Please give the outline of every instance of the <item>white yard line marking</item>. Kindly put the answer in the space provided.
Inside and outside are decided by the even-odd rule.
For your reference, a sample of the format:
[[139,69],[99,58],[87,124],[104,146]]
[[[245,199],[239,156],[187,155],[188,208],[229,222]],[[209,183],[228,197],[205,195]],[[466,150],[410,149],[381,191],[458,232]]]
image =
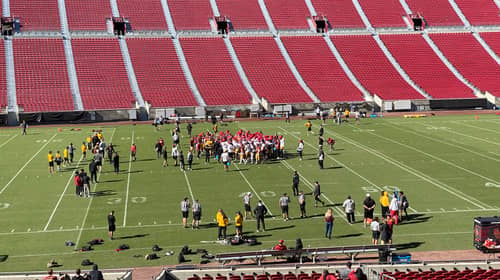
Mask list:
[[247,184],[248,185],[259,200],[263,202],[261,203],[267,208],[268,212],[269,215],[274,216],[272,212],[268,206],[266,205],[264,201],[258,193],[253,186],[246,177],[240,169],[235,163],[234,165],[235,167],[238,171],[241,176]]
[[[84,229],[85,224],[88,216],[91,205],[93,201],[94,196],[90,196],[90,200],[87,207],[86,212],[82,221],[80,228],[75,244],[74,248],[77,249],[81,238],[82,233]],[[109,142],[110,143],[112,143],[112,140],[116,130],[116,128],[113,128],[113,131],[110,137]],[[96,192],[98,183],[95,183],[93,187],[94,187],[94,193]]]
[[0,190],[0,194],[2,194],[7,188],[17,177],[26,167],[44,148],[48,145],[55,136],[57,136],[57,133],[56,133],[34,154],[19,170],[4,187]]
[[[378,151],[369,148],[367,149],[372,150],[371,154],[378,154],[386,158],[386,161],[390,162],[403,169],[403,167],[409,171],[417,173],[421,176],[426,177],[433,180],[437,182],[436,186],[441,185],[441,187],[446,187],[450,193],[453,193],[457,196],[462,196],[462,198],[479,207],[486,208],[493,208],[493,206],[487,204],[469,195],[465,194],[459,190],[442,182],[437,179],[427,175],[390,157]],[[409,149],[432,158],[436,160],[452,166],[463,171],[468,173],[479,177],[494,183],[500,184],[500,182],[495,181],[495,180],[455,164],[411,146],[378,134],[371,132],[367,132],[370,134],[385,140],[391,142]],[[351,140],[351,143],[357,143],[360,145],[365,146],[355,141],[350,138],[343,136],[345,138]],[[483,206],[478,205],[482,204]],[[466,198],[468,197],[472,199]]]
[[460,124],[456,121],[452,121],[452,123],[457,123],[457,124],[469,127],[476,129],[477,129],[489,132],[496,134],[499,134],[499,132],[494,130],[489,129],[477,126],[475,126],[463,123],[464,124]]
[[[46,231],[52,221],[53,217],[54,217],[57,210],[71,182],[74,177],[74,173],[70,171],[70,175],[67,182],[65,187],[63,191],[60,195],[58,200],[48,220],[44,228],[44,231]],[[78,170],[78,166],[79,168],[81,162],[83,159],[83,157],[81,157],[76,166],[76,170]]]
[[[340,139],[372,154],[393,165],[409,173],[414,175],[435,186],[463,200],[480,208],[494,208],[474,198],[473,200],[469,199],[467,195],[442,182],[419,171],[399,161],[371,148],[357,142],[348,137],[341,135],[337,133],[336,136]],[[368,133],[376,135],[375,133]],[[472,201],[476,200],[477,202]]]
[[1,148],[15,138],[20,134],[15,134],[14,136],[10,138],[5,142],[0,145],[0,149]]
[[193,194],[190,182],[187,175],[185,171],[183,171],[185,179],[187,184],[188,190],[190,194],[192,201],[193,203],[195,199]]
[[[125,227],[126,225],[127,214],[128,204],[129,193],[130,183],[131,172],[132,160],[132,156],[130,153],[129,165],[128,172],[127,187],[126,192],[126,196],[124,210],[123,226]],[[134,142],[134,136],[135,131],[133,129],[131,139],[131,146]]]

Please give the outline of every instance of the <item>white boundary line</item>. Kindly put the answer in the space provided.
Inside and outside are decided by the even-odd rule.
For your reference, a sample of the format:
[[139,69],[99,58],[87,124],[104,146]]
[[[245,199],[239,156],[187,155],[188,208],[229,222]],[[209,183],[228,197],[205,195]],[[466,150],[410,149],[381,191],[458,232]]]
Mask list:
[[[346,136],[341,136],[346,139],[349,139],[350,143],[359,147],[363,146],[366,148],[362,148],[379,157],[385,160],[394,164],[402,169],[407,169],[408,172],[413,172],[422,178],[426,177],[429,181],[434,180],[434,185],[442,187],[448,191],[458,197],[462,195],[462,199],[466,200],[471,203],[481,208],[495,208],[469,195],[465,194],[459,190],[442,182],[435,178],[431,177],[420,171],[404,164],[389,156],[381,152],[372,149]],[[468,173],[479,177],[494,183],[499,184],[496,180],[492,179],[467,169],[445,160],[413,147],[378,134],[371,132],[366,132],[375,136],[417,152],[454,167]],[[472,199],[467,198],[467,196],[471,197]],[[471,201],[475,200],[476,202]],[[482,204],[483,206],[478,205]]]
[[50,143],[55,136],[57,136],[57,133],[56,133],[43,145],[42,146],[18,171],[4,187],[0,190],[0,194],[2,194],[7,188],[17,177],[36,156]]
[[[128,172],[127,187],[126,192],[126,196],[124,210],[123,226],[125,227],[126,225],[127,213],[128,205],[128,201],[129,193],[131,172],[132,160],[132,156],[130,153],[129,165]],[[131,139],[131,146],[134,142],[134,136],[135,131],[133,129]]]
[[[94,196],[90,196],[90,200],[87,207],[86,212],[82,221],[80,228],[75,244],[74,248],[77,249],[80,241],[83,230],[84,227],[86,222],[91,205],[93,201]],[[113,128],[113,131],[109,140],[109,143],[112,143],[112,140],[116,130],[116,128]],[[99,183],[95,183],[93,187],[94,187],[94,194],[97,188],[98,184]]]
[[14,136],[10,138],[5,142],[0,145],[0,149],[1,148],[15,138],[20,134],[15,134]]
[[393,165],[417,177],[463,200],[480,208],[484,209],[493,207],[489,206],[485,207],[486,204],[477,200],[479,203],[475,202],[470,199],[466,195],[459,191],[448,185],[417,170],[412,168],[401,162],[384,154],[364,145],[357,142],[348,137],[341,135],[337,133],[337,137],[342,139],[346,142],[351,144],[372,154]]
[[187,184],[188,190],[190,194],[192,201],[193,203],[195,199],[193,194],[190,182],[187,175],[185,171],[183,171],[185,179]]

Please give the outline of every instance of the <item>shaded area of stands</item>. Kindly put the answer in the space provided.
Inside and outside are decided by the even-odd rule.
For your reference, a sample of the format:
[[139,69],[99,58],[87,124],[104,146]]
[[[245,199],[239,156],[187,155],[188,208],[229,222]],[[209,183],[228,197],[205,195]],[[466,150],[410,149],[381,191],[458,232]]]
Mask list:
[[307,17],[311,16],[309,11],[304,1],[302,0],[266,0],[265,3],[273,22],[276,29],[309,29],[309,26],[307,22]]
[[187,280],[316,280],[320,279],[322,275],[314,272],[310,274],[306,273],[300,273],[296,274],[289,272],[287,273],[261,274],[254,274],[232,275],[226,276],[220,275],[210,276],[212,275],[196,276],[188,277]]
[[373,27],[407,27],[402,18],[402,16],[406,14],[398,0],[381,1],[365,0],[359,0],[360,3],[366,15],[370,21]]
[[163,9],[160,0],[150,0],[146,1],[140,0],[117,0],[120,16],[130,19],[129,20],[132,30],[166,30],[168,29],[166,21],[163,14]]
[[403,35],[380,35],[385,44],[401,66],[415,82],[434,98],[474,98],[475,96],[470,88],[457,79],[434,52],[420,34],[405,34]]
[[299,37],[295,36],[291,37],[282,36],[281,38],[288,52],[305,81],[318,98],[324,102],[358,101],[364,100],[362,95],[358,89],[353,85],[337,61],[322,37],[315,36]]
[[500,9],[493,1],[489,0],[455,0],[455,1],[466,17],[469,22],[473,25],[500,25]]
[[394,68],[377,44],[369,35],[347,35],[345,36],[333,36],[331,37],[337,48],[353,73],[369,92],[376,94],[383,99],[389,100],[408,99],[423,99],[425,98],[412,88],[400,75]]
[[4,44],[2,41],[0,44],[0,109],[5,107],[6,105],[7,107],[7,91],[6,72],[5,53]]
[[222,16],[228,16],[230,19],[235,30],[250,29],[258,29],[267,30],[268,28],[257,1],[226,0],[216,0],[219,11]]
[[75,109],[73,103],[67,71],[67,67],[63,43],[62,39],[17,39],[13,40],[17,101],[19,106],[23,107],[25,112],[39,112],[72,111]]
[[194,79],[201,94],[207,105],[251,104],[251,98],[249,94],[246,90],[239,76],[223,41],[221,38],[181,38],[180,40],[187,61]]
[[76,70],[79,81],[79,86],[84,108],[87,110],[115,108],[114,109],[132,108],[135,100],[132,94],[128,78],[121,53],[120,47],[117,39],[103,38],[99,39],[93,38],[91,39],[73,39],[72,44]]
[[281,54],[281,53],[272,37],[232,37],[231,40],[236,52],[252,86],[259,96],[265,98],[271,103],[298,103],[313,102],[306,93],[305,93],[296,80]]
[[140,89],[144,100],[149,102],[154,107],[167,107],[198,106],[197,102],[190,90],[179,62],[171,39],[165,38],[127,38],[127,44],[137,80]]
[[432,39],[448,59],[466,79],[482,90],[487,91],[496,96],[500,96],[500,90],[498,86],[500,83],[500,69],[498,65],[482,47],[478,41],[469,33],[443,33],[441,34],[429,34]]
[[316,13],[319,15],[326,15],[329,21],[333,28],[364,28],[365,26],[360,17],[351,0],[338,0],[334,1],[328,0],[311,0],[315,9]]
[[83,1],[79,0],[66,0],[65,3],[67,14],[69,29],[73,31],[81,30],[98,31],[104,31],[107,29],[106,22],[106,18],[111,18],[112,14],[110,5],[110,1],[92,0],[87,0]]
[[[410,280],[472,280],[470,279],[479,280],[489,280],[500,279],[500,269],[488,269],[490,270],[480,269],[475,270],[467,269],[462,270],[441,270],[433,271],[429,270],[425,271],[408,271],[404,272],[400,271],[392,272],[386,272],[382,273],[382,279]],[[383,277],[388,276],[390,277]]]
[[429,27],[436,26],[450,26],[454,25],[459,26],[464,24],[462,22],[451,6],[448,1],[424,0],[406,0],[406,2],[414,14],[420,13],[423,17]]
[[167,0],[169,8],[172,15],[175,27],[178,30],[210,30],[209,18],[214,16],[211,8],[210,1],[206,0],[191,0],[187,1],[183,0]]
[[10,0],[10,12],[12,17],[20,18],[21,29],[26,31],[37,30],[46,30],[57,31],[61,29],[58,6],[57,0],[37,0],[36,2],[29,0]]

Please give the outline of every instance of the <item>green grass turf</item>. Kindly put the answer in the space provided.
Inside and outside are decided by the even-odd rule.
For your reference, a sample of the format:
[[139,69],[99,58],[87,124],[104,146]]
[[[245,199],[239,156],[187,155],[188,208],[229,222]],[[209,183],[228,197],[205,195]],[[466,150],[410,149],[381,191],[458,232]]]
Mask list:
[[[360,222],[348,226],[339,204],[350,194],[357,202],[357,220],[362,221],[362,200],[369,191],[377,202],[380,190],[403,189],[410,200],[412,221],[396,226],[393,240],[410,250],[472,249],[472,217],[498,215],[500,185],[499,166],[500,143],[499,118],[493,115],[481,115],[479,119],[469,116],[432,117],[418,119],[388,118],[362,120],[360,126],[352,123],[339,126],[327,122],[325,136],[336,138],[335,152],[326,149],[325,170],[319,170],[316,162],[318,121],[313,121],[314,136],[305,136],[304,121],[293,121],[290,125],[280,121],[236,122],[220,127],[235,132],[240,128],[285,136],[289,159],[257,165],[231,165],[230,172],[224,173],[221,165],[213,162],[207,165],[196,159],[193,171],[183,172],[172,166],[162,167],[153,150],[154,142],[161,136],[171,145],[170,124],[156,132],[151,125],[106,125],[61,127],[30,127],[28,136],[21,136],[19,129],[1,129],[0,134],[0,254],[9,258],[0,264],[0,271],[44,271],[48,260],[54,259],[63,265],[60,269],[73,269],[80,266],[81,259],[89,258],[104,268],[156,265],[177,263],[176,256],[163,256],[166,249],[178,252],[185,243],[192,248],[204,248],[213,253],[271,248],[280,238],[293,247],[295,238],[302,237],[305,247],[370,244],[370,233]],[[77,148],[75,167],[80,159],[79,146],[92,129],[103,129],[105,139],[114,143],[121,155],[121,173],[115,176],[109,163],[105,163],[99,184],[92,186],[92,191],[99,191],[102,195],[89,199],[75,197],[71,169],[48,175],[46,157],[48,150],[61,150],[72,141]],[[241,194],[249,191],[254,192],[254,205],[259,195],[275,217],[267,219],[267,232],[255,233],[255,220],[244,221],[246,236],[255,236],[263,244],[255,247],[214,244],[217,229],[212,224],[217,208],[223,208],[232,221],[237,210],[243,210]],[[284,192],[291,193],[291,173],[297,169],[302,176],[300,188],[309,194],[312,189],[311,183],[318,180],[328,201],[334,203],[335,224],[333,240],[323,238],[324,225],[322,216],[327,208],[314,208],[312,196],[307,196],[309,218],[282,221],[277,199]],[[182,229],[180,213],[180,200],[192,195],[200,200],[203,208],[202,230]],[[66,247],[64,241],[71,240],[80,247],[93,238],[102,238],[106,242],[90,252],[75,252],[73,247]],[[108,241],[106,217],[110,210],[116,210],[118,240]],[[160,259],[149,261],[134,256],[150,253],[153,243],[163,248]],[[298,138],[305,139],[305,159],[301,162],[294,156]],[[138,148],[138,161],[129,163],[129,148],[134,141]],[[297,217],[299,212],[296,198],[292,197],[290,211],[291,217]],[[209,123],[194,124],[194,133],[209,129]],[[131,250],[119,252],[113,251],[122,243],[130,244]],[[195,263],[199,263],[199,256],[187,256]],[[234,223],[228,227],[228,234],[234,234]],[[187,151],[188,140],[184,137],[182,144]],[[79,164],[87,169],[88,161],[82,160]]]

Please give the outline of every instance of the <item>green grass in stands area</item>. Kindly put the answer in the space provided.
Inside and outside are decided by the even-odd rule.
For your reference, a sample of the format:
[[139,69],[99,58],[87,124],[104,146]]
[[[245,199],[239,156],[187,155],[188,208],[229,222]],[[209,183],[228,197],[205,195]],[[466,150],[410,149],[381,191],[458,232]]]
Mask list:
[[[359,125],[351,121],[340,126],[327,121],[324,137],[334,137],[337,143],[333,152],[326,148],[325,170],[319,170],[316,158],[319,121],[313,121],[314,135],[306,136],[305,121],[294,121],[290,124],[280,121],[231,122],[218,127],[235,133],[239,129],[284,135],[288,159],[255,165],[231,164],[229,172],[224,172],[221,164],[196,159],[192,171],[183,172],[172,166],[162,167],[162,161],[155,157],[154,142],[161,137],[166,140],[167,147],[171,147],[171,124],[156,132],[151,125],[105,125],[53,127],[30,127],[25,137],[19,129],[0,129],[0,255],[8,256],[7,260],[0,263],[0,271],[45,271],[48,260],[54,259],[62,265],[60,270],[72,270],[78,267],[83,259],[90,259],[102,268],[134,267],[177,263],[177,255],[165,257],[164,252],[172,250],[177,253],[183,245],[207,249],[211,254],[271,248],[282,238],[288,246],[294,246],[296,238],[302,238],[305,247],[356,245],[370,244],[371,233],[362,224],[362,202],[367,192],[377,201],[376,216],[380,213],[378,198],[381,190],[392,191],[396,188],[405,191],[410,202],[410,219],[395,227],[393,240],[407,251],[428,250],[472,249],[472,235],[473,217],[497,215],[499,210],[500,178],[498,170],[500,149],[500,119],[496,116],[481,115],[479,119],[469,116],[453,116],[412,119],[396,118],[363,119]],[[112,142],[121,155],[121,172],[117,175],[112,172],[112,166],[105,162],[99,183],[90,189],[100,194],[91,198],[76,198],[72,174],[75,167],[88,169],[88,160],[80,160],[80,145],[93,129],[102,129],[106,142]],[[257,233],[254,219],[244,221],[244,235],[256,237],[262,244],[254,247],[216,244],[217,229],[213,224],[217,208],[223,208],[232,221],[237,210],[243,211],[242,195],[246,192],[254,193],[253,206],[260,197],[274,216],[266,219],[267,231]],[[313,182],[319,180],[328,206],[314,208],[312,195],[307,196],[309,218],[300,219],[297,198],[291,196],[290,214],[293,219],[286,221],[281,220],[278,198],[283,193],[291,194],[291,178],[294,169],[302,176],[299,188],[310,195]],[[180,201],[186,197],[199,199],[203,208],[202,229],[184,229],[181,224]],[[71,142],[77,147],[76,160],[71,168],[52,174],[47,172],[47,151],[62,150]],[[352,226],[346,222],[340,204],[350,194],[356,202],[356,223]],[[323,217],[326,207],[334,207],[335,222],[333,239],[325,239]],[[73,241],[80,247],[93,238],[101,238],[106,241],[89,252],[74,251],[75,247],[65,247],[65,241]],[[116,241],[107,239],[107,213],[115,209],[117,220]],[[158,260],[148,261],[142,256],[151,252],[153,243],[163,248]],[[305,159],[299,162],[295,152],[299,137],[305,141]],[[138,151],[137,161],[129,163],[129,150],[132,142],[136,143]],[[194,135],[212,128],[209,123],[196,123],[193,127]],[[187,151],[189,143],[183,123],[182,150]],[[190,263],[200,263],[200,255],[189,255]],[[130,250],[114,252],[123,243],[130,245]],[[228,226],[228,234],[234,234],[234,221]]]

